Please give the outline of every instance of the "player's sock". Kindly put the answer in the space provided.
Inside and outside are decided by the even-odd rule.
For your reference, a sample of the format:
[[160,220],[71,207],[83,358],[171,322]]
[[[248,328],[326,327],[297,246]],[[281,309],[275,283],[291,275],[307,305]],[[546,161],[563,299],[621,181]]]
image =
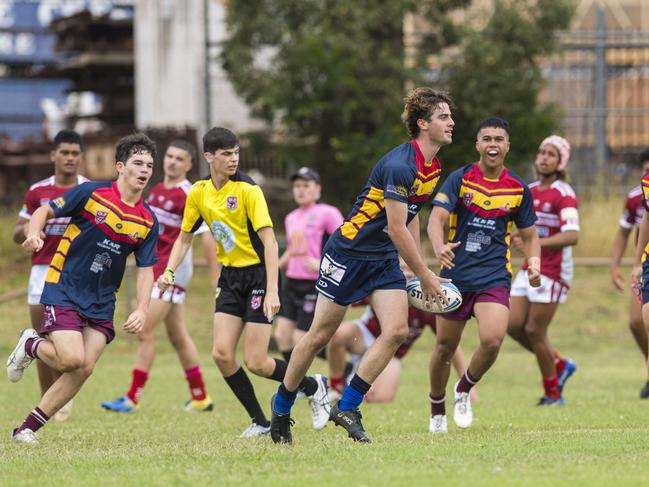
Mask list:
[[37,337],[35,338],[30,338],[26,340],[25,345],[25,351],[29,357],[33,358],[37,358],[37,351],[39,344],[45,340],[41,337]]
[[289,362],[292,354],[292,350],[287,350],[289,351],[282,351],[281,353],[284,358],[285,362]]
[[553,353],[554,358],[557,375],[558,376],[562,374],[566,366],[566,361],[556,352]]
[[434,396],[431,394],[429,394],[429,398],[431,402],[431,417],[439,415],[446,415],[445,400],[445,393],[440,396]]
[[192,400],[201,400],[205,399],[207,395],[204,382],[202,376],[201,370],[199,364],[198,366],[185,370],[186,379],[189,385]]
[[345,386],[345,380],[344,376],[337,376],[339,377],[330,376],[328,380],[329,380],[329,384],[330,388],[336,391],[341,394],[343,393]]
[[31,411],[20,426],[15,432],[15,434],[25,429],[29,429],[35,432],[47,423],[50,418],[39,408],[37,407]]
[[461,393],[468,393],[471,389],[480,379],[473,377],[467,368],[466,372],[463,375],[458,383],[456,388],[456,392]]
[[133,369],[132,374],[132,380],[130,388],[126,395],[133,403],[137,404],[140,400],[144,386],[148,379],[148,372],[144,370],[138,369]]
[[545,396],[549,398],[556,399],[560,399],[561,395],[559,388],[557,374],[552,376],[543,378],[543,385],[545,392]]
[[253,386],[243,368],[241,366],[235,373],[228,377],[223,377],[237,398],[247,411],[252,421],[256,424],[262,426],[267,426],[271,423],[267,419],[256,397]]
[[[301,390],[306,396],[310,396],[316,392],[318,388],[318,384],[315,378],[309,376],[305,376],[298,387],[298,390]],[[288,365],[288,363],[282,360],[275,358],[275,368],[273,372],[270,377],[270,379],[280,382],[282,382],[284,379]]]
[[358,376],[358,374],[354,374],[349,384],[345,389],[337,407],[342,411],[348,411],[357,409],[362,402],[365,395],[370,389],[371,385]]
[[282,382],[278,389],[273,405],[274,412],[284,415],[285,414],[289,414],[294,403],[297,395],[297,391],[289,391]]

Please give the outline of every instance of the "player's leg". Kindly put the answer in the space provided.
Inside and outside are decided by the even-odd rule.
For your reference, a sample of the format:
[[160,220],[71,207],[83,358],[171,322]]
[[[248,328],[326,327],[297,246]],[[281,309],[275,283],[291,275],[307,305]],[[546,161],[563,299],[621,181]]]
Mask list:
[[[647,332],[644,325],[642,317],[642,304],[636,295],[632,293],[630,298],[629,307],[629,328],[634,339],[644,357],[646,364],[649,363],[648,344]],[[646,382],[640,392],[640,398],[645,399],[649,398],[649,366],[646,368],[648,369]]]
[[536,357],[542,377],[545,396],[539,404],[544,405],[561,404],[563,401],[559,387],[557,372],[554,355],[554,351],[551,345],[547,332],[550,324],[560,303],[532,303],[525,330]]
[[295,343],[293,336],[296,327],[296,323],[295,321],[284,316],[278,316],[276,322],[274,336],[277,346],[285,361],[289,361]]
[[[456,372],[458,379],[462,377],[465,373],[467,368],[466,361],[462,348],[459,344],[451,360],[451,363]],[[470,398],[473,403],[479,400],[479,396],[475,387],[471,389],[470,394]]]
[[168,337],[177,354],[184,372],[189,387],[191,398],[185,402],[184,411],[189,412],[211,411],[213,408],[213,403],[206,390],[199,362],[199,355],[195,344],[188,332],[184,319],[185,314],[183,301],[173,304],[164,319],[165,326]]
[[[358,355],[362,355],[366,350],[365,339],[360,329],[360,325],[353,321],[345,321],[340,326],[329,342],[326,348],[329,368],[329,386],[341,396],[345,387],[345,369],[347,362],[348,353]],[[374,338],[372,335],[372,344]]]
[[[51,368],[43,361],[38,361],[36,365],[37,365],[38,376],[41,393],[41,397],[61,374],[59,371]],[[41,304],[29,304],[30,317],[32,328],[37,331],[40,330],[44,315],[44,306]]]
[[528,296],[512,296],[510,302],[510,313],[507,334],[527,350],[533,352],[532,344],[530,342],[525,329],[529,314],[531,304],[527,297]]
[[374,381],[371,388],[368,392],[365,397],[366,402],[371,403],[387,403],[393,401],[398,389],[402,364],[400,359],[393,357],[388,363],[384,369]]

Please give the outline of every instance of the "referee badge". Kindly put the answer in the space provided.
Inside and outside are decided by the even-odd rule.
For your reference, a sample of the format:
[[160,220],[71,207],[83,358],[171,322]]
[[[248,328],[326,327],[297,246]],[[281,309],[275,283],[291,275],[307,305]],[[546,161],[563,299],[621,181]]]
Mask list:
[[236,196],[228,196],[226,202],[227,208],[231,211],[235,211],[238,207],[238,200]]

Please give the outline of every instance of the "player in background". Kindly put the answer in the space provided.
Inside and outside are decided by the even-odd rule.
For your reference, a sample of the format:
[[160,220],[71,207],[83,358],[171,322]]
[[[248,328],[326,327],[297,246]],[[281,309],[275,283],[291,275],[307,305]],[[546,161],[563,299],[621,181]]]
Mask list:
[[[178,356],[188,384],[191,398],[185,402],[184,411],[212,411],[213,402],[206,390],[199,363],[198,351],[188,332],[184,319],[185,309],[185,293],[193,272],[192,253],[190,248],[184,259],[178,267],[174,285],[163,294],[155,283],[144,329],[138,335],[139,344],[132,373],[131,383],[127,393],[113,401],[104,401],[100,404],[107,410],[124,413],[134,411],[139,405],[143,389],[149,377],[155,355],[155,335],[159,323],[164,320],[168,337]],[[161,275],[166,267],[172,246],[179,233],[187,195],[191,187],[187,175],[196,159],[196,149],[191,143],[179,139],[171,142],[165,153],[163,161],[164,180],[153,187],[147,198],[147,202],[157,217],[159,224],[159,234],[157,248],[159,260],[153,269],[155,280]],[[201,242],[212,273],[213,284],[215,289],[218,274],[215,243],[206,224],[202,225],[196,233],[201,235]]]
[[287,215],[284,220],[287,248],[279,260],[279,268],[285,271],[285,278],[280,295],[281,303],[274,334],[279,350],[287,362],[295,344],[308,330],[313,319],[317,292],[315,288],[319,273],[319,266],[322,249],[329,237],[343,223],[343,216],[336,207],[318,202],[321,192],[320,176],[313,168],[303,167],[291,176],[294,200],[298,207]]
[[[218,285],[214,317],[213,358],[230,388],[249,414],[252,424],[242,433],[242,437],[268,435],[270,426],[256,397],[253,386],[244,370],[236,360],[237,345],[243,334],[243,350],[245,366],[257,375],[279,381],[283,379],[287,365],[285,361],[268,357],[268,347],[272,329],[271,323],[280,306],[278,291],[278,248],[266,202],[261,188],[246,175],[238,170],[239,156],[239,141],[235,134],[224,128],[214,127],[203,136],[204,156],[210,166],[211,179],[195,182],[187,197],[181,230],[173,246],[165,272],[158,278],[158,286],[163,292],[172,285],[180,264],[191,245],[194,233],[204,222],[208,224],[217,242],[217,257],[223,266]],[[313,425],[318,430],[326,425],[329,410],[326,380],[323,376],[305,378],[301,383],[301,388],[308,399],[313,413]]]
[[[619,222],[619,227],[613,244],[610,271],[612,283],[618,291],[623,292],[625,288],[625,283],[620,270],[620,265],[634,224],[639,228],[644,212],[642,201],[642,189],[640,185],[631,189],[628,193],[622,215]],[[632,292],[629,304],[629,328],[647,363],[649,359],[647,332],[642,320],[642,304],[639,296]],[[649,148],[640,153],[639,158],[643,175],[649,174]],[[640,392],[640,398],[645,399],[649,398],[649,366],[648,364],[647,379]],[[638,234],[636,231],[634,240],[637,245]]]
[[[13,241],[21,245],[25,240],[30,218],[39,207],[63,195],[66,191],[88,180],[77,173],[82,159],[83,147],[81,136],[77,132],[65,129],[56,134],[50,154],[50,159],[54,166],[54,175],[32,185],[27,192],[13,232]],[[40,302],[48,267],[69,221],[68,217],[49,219],[41,235],[44,241],[42,249],[32,255],[32,264],[28,288],[28,303],[32,328],[39,331],[43,318],[43,306]],[[37,364],[38,376],[42,396],[60,375],[58,371],[49,367],[40,360]],[[72,411],[72,401],[60,409],[53,419],[62,421],[68,418]]]
[[38,405],[11,434],[15,442],[37,443],[35,432],[47,423],[48,419],[76,395],[92,371],[105,347],[115,336],[113,321],[117,289],[121,283],[129,254],[134,253],[137,267],[137,305],[122,327],[128,333],[139,333],[145,321],[153,283],[153,266],[157,261],[156,246],[158,234],[158,223],[152,211],[141,199],[142,193],[152,174],[156,145],[142,133],[121,138],[116,147],[117,180],[112,182],[85,182],[37,209],[32,215],[23,248],[36,253],[44,246],[41,234],[49,218],[69,217],[70,221],[49,266],[41,299],[45,312],[40,334],[30,328],[22,331],[17,345],[7,360],[7,375],[12,382],[18,382],[33,359],[37,358],[63,373],[44,394]]
[[[579,233],[578,201],[574,190],[566,181],[566,170],[570,155],[570,146],[567,140],[557,135],[552,135],[541,141],[535,162],[537,180],[529,185],[537,218],[536,226],[541,247],[541,287],[532,287],[528,280],[526,263],[512,282],[508,334],[525,348],[535,354],[541,373],[544,393],[537,405],[560,405],[564,403],[562,392],[567,379],[576,371],[576,365],[572,360],[562,358],[551,345],[548,333],[549,326],[560,304],[565,302],[573,277],[572,246],[577,244]],[[512,247],[523,252],[523,242],[519,235],[512,235]]]
[[323,250],[317,289],[319,293],[312,325],[293,350],[286,376],[272,400],[271,437],[275,443],[292,443],[290,412],[302,380],[317,353],[326,345],[341,323],[349,305],[367,297],[382,325],[382,333],[362,358],[357,370],[339,401],[331,410],[331,421],[345,429],[354,441],[372,442],[362,425],[359,407],[372,384],[389,362],[408,334],[406,280],[399,266],[399,255],[420,279],[423,294],[428,301],[446,302],[438,278],[427,266],[421,254],[418,213],[434,191],[441,172],[441,166],[436,156],[441,147],[451,143],[454,124],[451,113],[451,100],[447,95],[426,87],[413,89],[407,94],[402,118],[412,139],[394,148],[380,159],[371,171],[368,181],[347,218],[331,237]]
[[[463,301],[459,309],[437,316],[437,341],[431,357],[431,414],[429,431],[433,433],[447,433],[445,393],[450,371],[450,361],[459,344],[465,324],[474,315],[477,321],[480,345],[473,355],[466,371],[454,388],[454,421],[459,428],[468,428],[472,425],[473,416],[469,394],[471,389],[494,364],[507,331],[509,316],[509,292],[511,283],[510,238],[512,224],[516,224],[521,236],[528,265],[528,279],[531,285],[536,287],[540,285],[540,247],[534,223],[536,219],[531,193],[524,181],[504,166],[505,157],[509,150],[509,125],[504,119],[492,118],[480,122],[477,133],[476,148],[480,155],[479,161],[456,170],[446,180],[433,202],[434,207],[428,223],[428,232],[434,251],[442,266],[441,276],[452,280],[461,292]],[[448,242],[445,242],[445,228],[448,224]]]

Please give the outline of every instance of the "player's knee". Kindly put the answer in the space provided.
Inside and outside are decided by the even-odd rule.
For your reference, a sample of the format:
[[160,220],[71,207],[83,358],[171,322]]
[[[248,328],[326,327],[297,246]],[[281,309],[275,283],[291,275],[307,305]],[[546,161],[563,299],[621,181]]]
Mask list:
[[640,333],[644,332],[646,334],[643,321],[641,319],[639,320],[635,320],[633,319],[629,321],[629,329],[634,333],[640,332]]
[[503,339],[500,337],[493,337],[485,339],[481,342],[481,347],[487,354],[494,355],[498,355]]
[[541,328],[534,326],[526,326],[525,331],[526,335],[530,341],[530,342],[535,343],[542,341],[545,337],[545,332]]
[[317,351],[318,351],[327,345],[327,344],[331,339],[333,334],[326,330],[320,330],[316,331],[311,331],[306,335],[308,338],[312,348]]
[[235,357],[230,351],[218,348],[214,348],[212,351],[212,358],[216,365],[220,368],[226,367],[233,364],[235,361]]
[[86,379],[91,376],[94,370],[94,368],[95,364],[91,363],[86,363],[80,369],[81,374],[83,375],[84,379]]
[[267,375],[265,372],[265,368],[264,366],[266,357],[260,357],[253,355],[251,356],[244,356],[244,363],[247,369],[252,373],[259,376],[263,376]]
[[388,340],[398,345],[400,345],[405,341],[408,336],[409,332],[408,324],[404,320],[404,322],[397,325],[388,330],[381,331],[383,335],[384,334]]
[[76,356],[73,355],[69,356],[60,358],[59,369],[62,372],[67,373],[76,371],[84,366],[84,360],[83,356]]
[[438,342],[435,347],[434,352],[434,357],[436,357],[438,361],[443,362],[449,362],[453,356],[457,347],[450,343],[446,342]]

